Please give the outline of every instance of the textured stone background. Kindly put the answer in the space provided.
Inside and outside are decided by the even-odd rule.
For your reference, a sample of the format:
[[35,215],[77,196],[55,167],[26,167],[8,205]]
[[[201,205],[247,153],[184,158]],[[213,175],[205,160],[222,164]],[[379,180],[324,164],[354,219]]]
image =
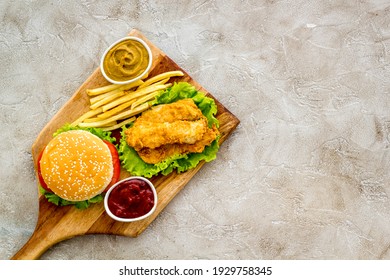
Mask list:
[[390,148],[390,4],[388,0],[368,1],[349,0],[319,1],[288,0],[282,1],[172,1],[8,1],[0,1],[0,119],[3,135],[0,145],[0,259],[8,259],[19,250],[32,234],[37,220],[37,191],[30,149],[38,133],[98,65],[103,50],[115,40],[125,35],[133,28],[137,28],[181,66],[241,120],[241,124],[221,148],[217,160],[205,166],[142,235],[135,239],[117,236],[93,235],[74,238],[60,243],[47,251],[41,259],[390,259]]

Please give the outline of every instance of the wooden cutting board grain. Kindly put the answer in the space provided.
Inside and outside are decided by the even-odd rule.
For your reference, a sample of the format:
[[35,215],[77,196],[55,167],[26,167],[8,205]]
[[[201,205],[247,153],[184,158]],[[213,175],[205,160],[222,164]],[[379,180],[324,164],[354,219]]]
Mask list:
[[[132,237],[136,237],[144,231],[148,226],[201,168],[205,162],[201,162],[197,167],[181,174],[173,172],[167,176],[158,175],[150,179],[156,187],[158,195],[158,204],[155,212],[146,219],[131,223],[125,223],[114,221],[105,213],[103,203],[95,204],[84,210],[80,210],[72,206],[59,207],[47,201],[43,196],[39,195],[39,208],[37,225],[31,237],[23,247],[14,255],[11,259],[37,259],[49,248],[59,242],[79,235],[94,234],[112,234]],[[40,152],[51,139],[54,132],[66,123],[71,123],[89,109],[89,100],[85,89],[98,87],[108,84],[98,68],[92,74],[80,87],[43,129],[32,146],[32,154],[35,171],[37,166],[37,158]],[[140,37],[145,40],[152,50],[153,62],[149,77],[166,71],[181,70],[186,74],[182,77],[172,78],[170,82],[186,81],[215,100],[218,108],[217,118],[221,124],[219,129],[221,133],[220,144],[224,142],[239,124],[239,120],[206,90],[194,80],[162,51],[154,45],[137,30],[132,30],[128,35]],[[121,179],[131,175],[126,171],[121,170]]]

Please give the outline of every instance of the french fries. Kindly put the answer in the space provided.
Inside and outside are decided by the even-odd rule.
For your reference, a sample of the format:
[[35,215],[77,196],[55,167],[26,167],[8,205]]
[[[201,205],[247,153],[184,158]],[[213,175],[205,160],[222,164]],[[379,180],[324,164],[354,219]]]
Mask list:
[[120,87],[122,85],[111,84],[106,86],[94,89],[87,89],[86,91],[89,96],[93,96],[108,92],[116,89]]
[[127,91],[135,87],[142,85],[143,81],[136,81],[136,82],[119,87],[111,91],[105,93],[94,98],[90,99],[91,104],[90,109],[95,109],[100,107],[105,104],[109,103],[110,101],[114,100],[118,97],[125,95]]
[[122,127],[123,126],[132,122],[136,119],[135,117],[131,117],[131,118],[125,120],[121,122],[111,126],[107,127],[103,127],[102,130],[107,131],[109,131],[117,129]]
[[113,84],[93,89],[87,89],[86,92],[89,97],[90,106],[90,110],[82,115],[72,123],[73,126],[88,127],[93,127],[100,128],[106,131],[114,130],[119,128],[134,121],[136,116],[146,110],[150,107],[149,102],[155,98],[159,93],[173,84],[167,82],[172,77],[185,75],[182,71],[168,71],[150,78],[146,76],[142,79],[132,83],[124,85],[117,85]]
[[152,84],[157,82],[168,78],[168,79],[174,76],[182,76],[185,74],[181,71],[169,71],[171,72],[166,72],[155,76],[151,78],[146,81],[140,86],[138,87],[141,88],[146,87]]
[[129,101],[143,96],[149,93],[158,91],[163,90],[172,85],[170,84],[167,84],[163,85],[151,85],[137,90],[128,95],[125,95],[103,106],[102,107],[104,112],[110,109]]
[[112,122],[132,117],[144,111],[149,108],[149,103],[145,103],[141,105],[134,109],[130,109],[122,112],[106,119],[99,120],[94,122],[85,122],[85,121],[79,124],[78,125],[78,126],[83,127],[97,127],[101,128],[112,124]]
[[71,124],[74,126],[76,126],[82,122],[87,119],[95,116],[103,112],[102,108],[97,108],[99,109],[91,110],[89,111],[84,114]]
[[150,101],[159,93],[158,91],[154,91],[149,94],[142,97],[138,99],[131,104],[131,109],[133,109],[142,104],[146,102]]

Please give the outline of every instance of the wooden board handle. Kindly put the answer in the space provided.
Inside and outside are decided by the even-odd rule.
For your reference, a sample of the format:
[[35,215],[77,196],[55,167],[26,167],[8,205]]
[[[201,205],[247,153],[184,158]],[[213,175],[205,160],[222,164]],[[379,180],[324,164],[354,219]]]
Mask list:
[[52,243],[47,240],[48,239],[43,238],[39,231],[35,231],[28,241],[27,242],[11,259],[14,260],[35,260],[39,258],[46,250],[56,243],[55,241],[52,245]]
[[86,220],[82,222],[79,222],[81,228],[73,228],[70,222],[74,217],[78,222],[83,212],[72,206],[68,206],[60,207],[48,202],[44,196],[40,196],[39,203],[39,212],[37,224],[35,230],[30,238],[27,242],[11,259],[15,260],[19,259],[30,260],[38,259],[45,251],[55,244],[61,241],[84,233],[85,228],[89,228],[90,226],[96,219],[95,215],[100,216],[104,210],[102,205],[89,208],[99,208],[92,212],[96,215],[87,214],[91,212],[87,210],[84,212],[86,215]]

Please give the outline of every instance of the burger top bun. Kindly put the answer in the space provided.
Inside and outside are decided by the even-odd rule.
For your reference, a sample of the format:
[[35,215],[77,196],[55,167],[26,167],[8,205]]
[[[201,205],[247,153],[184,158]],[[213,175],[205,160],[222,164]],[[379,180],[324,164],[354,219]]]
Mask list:
[[73,201],[80,201],[87,200],[103,192],[111,181],[113,174],[113,168],[112,157],[109,149],[105,143],[98,137],[89,132],[81,130],[71,130],[60,134],[51,140],[44,150],[42,156],[40,163],[42,177],[49,188],[60,197],[66,200]]

